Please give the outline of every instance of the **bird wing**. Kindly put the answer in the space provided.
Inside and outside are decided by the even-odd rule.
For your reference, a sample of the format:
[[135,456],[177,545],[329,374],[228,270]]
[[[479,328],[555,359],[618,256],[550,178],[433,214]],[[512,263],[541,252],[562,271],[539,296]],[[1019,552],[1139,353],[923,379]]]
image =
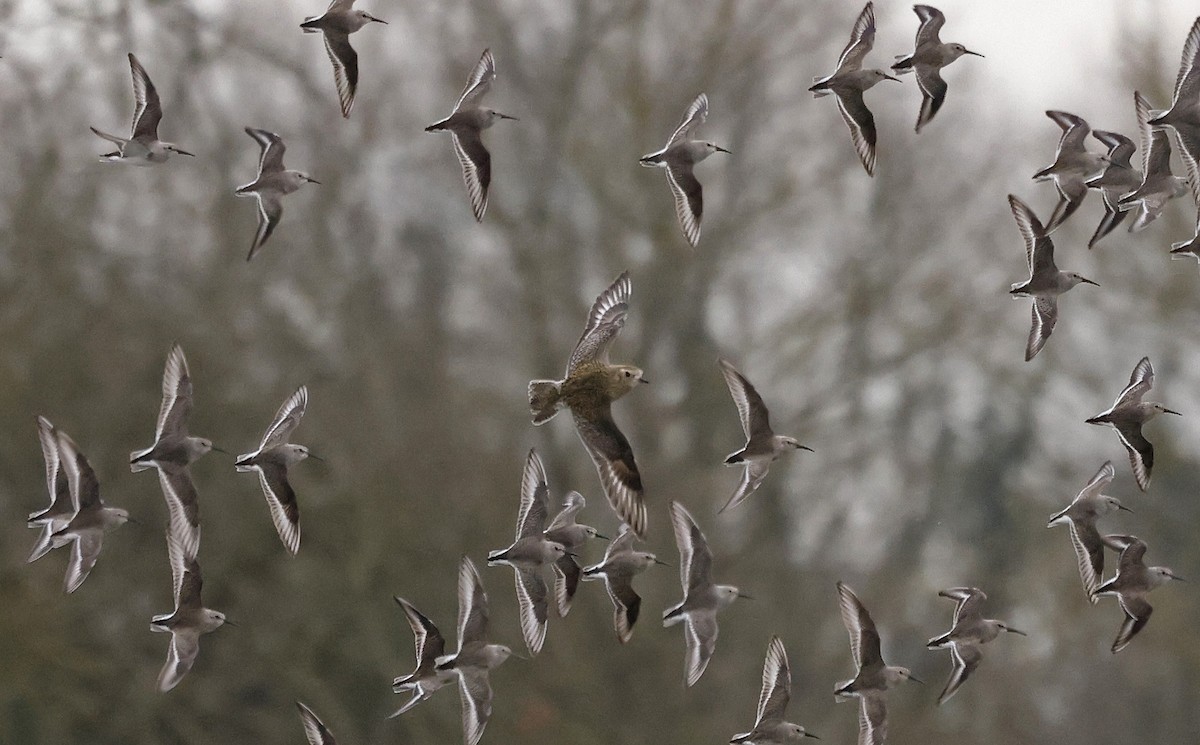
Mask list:
[[198,610],[202,608],[202,578],[199,565],[194,553],[189,553],[182,539],[170,526],[166,533],[169,563],[171,564],[175,613],[182,609],[191,610]]
[[1129,422],[1113,427],[1117,432],[1122,443],[1127,450],[1132,468],[1137,482],[1142,491],[1146,491],[1148,487],[1154,460],[1154,452],[1152,444],[1143,436],[1140,422]]
[[161,488],[168,510],[170,533],[176,536],[187,556],[195,557],[198,552],[201,535],[198,496],[188,468],[184,466],[172,466],[168,465],[157,468]]
[[859,729],[858,745],[882,745],[886,742],[887,724],[886,700],[881,692],[860,696]]
[[614,628],[621,643],[627,643],[631,637],[634,625],[639,617],[641,598],[633,589],[631,582],[632,576],[621,572],[620,574],[605,576],[606,588],[614,607]]
[[280,195],[273,191],[266,192],[260,191],[254,193],[258,207],[258,226],[246,261],[251,260],[272,234],[280,220],[282,213],[282,201]]
[[103,535],[99,530],[85,532],[74,539],[67,572],[65,576],[64,586],[66,593],[71,593],[78,589],[86,579],[96,562],[102,547]]
[[1055,174],[1052,178],[1060,198],[1046,225],[1047,232],[1052,231],[1068,219],[1079,208],[1086,197],[1088,188],[1085,181],[1075,174]]
[[475,219],[481,223],[487,207],[491,172],[490,153],[483,144],[480,134],[476,129],[452,130],[451,137],[456,155],[459,160]]
[[1170,148],[1169,139],[1165,129],[1150,125],[1151,109],[1149,102],[1139,92],[1135,92],[1135,105],[1142,146],[1142,161],[1143,183],[1157,175],[1170,174]]
[[1045,228],[1033,212],[1024,202],[1014,195],[1010,194],[1008,198],[1010,209],[1015,219],[1025,244],[1028,266],[1032,276],[1036,266],[1044,264],[1045,259],[1041,256],[1047,249],[1039,244],[1049,244],[1050,266],[1053,266],[1053,246],[1046,235]]
[[478,105],[483,96],[489,91],[492,83],[495,79],[496,73],[494,58],[489,49],[485,49],[476,65],[473,69],[458,101],[455,106],[455,112]]
[[415,657],[418,669],[427,664],[432,667],[435,659],[444,655],[445,640],[433,622],[405,599],[396,597],[396,601],[402,608],[414,637]]
[[881,641],[874,622],[869,613],[849,586],[839,581],[837,585],[840,609],[843,623],[849,634],[852,654],[855,665],[861,669],[883,664],[881,653]]
[[664,150],[676,143],[690,138],[695,129],[705,121],[708,113],[708,100],[705,93],[700,93],[689,105],[677,127],[668,140]]
[[128,57],[131,69],[136,105],[132,127],[132,139],[146,139],[157,140],[157,129],[162,116],[161,105],[158,94],[146,71],[139,61],[133,54],[129,52]]
[[738,486],[725,504],[718,512],[719,514],[738,505],[759,488],[769,471],[770,461],[766,460],[745,460],[743,471]]
[[358,55],[350,43],[348,34],[323,28],[325,48],[332,64],[343,118],[348,118],[353,107],[359,73],[358,64]]
[[531,655],[536,655],[543,645],[546,632],[548,613],[547,588],[540,571],[514,567],[515,580],[522,634]]
[[853,25],[849,41],[839,57],[837,67],[837,73],[859,70],[865,57],[873,47],[876,25],[872,2],[868,2],[860,13]]
[[476,745],[481,737],[491,715],[493,694],[487,669],[458,669],[464,739],[464,745]]
[[1114,404],[1113,409],[1125,403],[1138,402],[1153,386],[1154,376],[1152,365],[1148,357],[1143,357],[1134,368],[1127,386],[1118,396]]
[[192,668],[199,651],[199,632],[189,629],[171,629],[171,639],[168,649],[167,659],[159,675],[157,684],[159,692],[165,692],[174,688]]
[[916,46],[920,47],[924,45],[940,44],[940,38],[939,33],[945,22],[945,16],[940,10],[928,5],[914,5],[914,11],[918,16],[921,23],[916,36]]
[[546,533],[563,528],[573,523],[576,515],[586,506],[586,501],[582,495],[576,491],[571,491],[565,495],[562,508],[553,518],[546,529]]
[[719,359],[719,364],[727,386],[737,408],[744,433],[748,440],[757,437],[769,437],[773,435],[769,422],[769,412],[757,390],[730,362],[724,359]]
[[944,102],[948,90],[948,86],[940,74],[940,68],[931,65],[919,64],[915,66],[917,82],[923,96],[915,131],[920,132],[921,128],[931,120],[938,113]]
[[[296,704],[300,714],[309,745],[337,745],[335,738],[311,709],[297,700]],[[345,5],[351,4],[354,0],[349,0]],[[338,4],[340,0],[334,0],[334,4]]]
[[1114,654],[1120,651],[1127,646],[1135,635],[1139,633],[1148,621],[1153,611],[1152,606],[1142,597],[1119,595],[1119,602],[1126,616],[1113,643],[1111,650]]
[[[1197,64],[1200,60],[1200,18],[1197,18],[1190,29],[1183,48],[1180,65],[1174,90],[1173,99],[1174,103],[1178,103],[1181,99],[1194,101],[1196,97],[1186,94],[1181,97],[1181,92],[1186,84],[1190,95],[1193,88],[1200,85],[1200,70],[1197,70]],[[1196,69],[1196,74],[1191,73]]]
[[702,186],[694,174],[692,164],[688,163],[668,163],[665,170],[674,199],[678,221],[683,232],[690,245],[696,247],[700,237],[703,208]]
[[614,280],[612,284],[597,296],[589,312],[587,324],[568,360],[566,371],[568,377],[582,366],[586,364],[598,363],[602,365],[610,364],[608,355],[611,344],[625,323],[632,286],[628,271],[624,271]]
[[982,654],[977,645],[954,642],[951,650],[953,665],[950,677],[938,700],[939,706],[953,696],[982,660]]
[[955,600],[956,604],[953,617],[953,625],[957,626],[961,621],[969,622],[983,618],[980,606],[986,597],[984,593],[976,588],[966,587],[959,587],[940,591],[938,595]]
[[581,578],[582,570],[575,558],[569,555],[563,555],[554,563],[555,579],[555,590],[556,606],[559,617],[565,617],[569,612],[571,604]]
[[261,488],[269,506],[273,523],[282,542],[292,554],[297,554],[300,543],[300,519],[296,495],[288,480],[286,466],[277,463],[267,462],[254,466],[259,475]]
[[74,440],[62,430],[55,430],[62,465],[63,465],[67,474],[69,488],[75,512],[83,511],[103,504],[99,492],[99,484],[95,473],[87,459],[79,450]]
[[646,508],[644,502],[644,491],[640,475],[631,446],[612,418],[610,407],[605,406],[593,419],[574,414],[575,427],[578,435],[591,456],[596,467],[607,498],[620,519],[630,525],[639,536],[644,535],[646,527]]
[[712,554],[705,537],[691,515],[679,502],[671,501],[670,508],[673,530],[680,556],[680,567],[681,583],[685,596],[694,588],[711,585]]
[[[1133,536],[1126,536],[1125,545],[1121,552],[1118,562],[1117,574],[1136,574],[1144,570],[1144,556],[1147,549],[1147,543]],[[1110,539],[1119,539],[1115,536],[1109,536]]]
[[458,602],[459,606],[458,623],[459,649],[469,643],[484,642],[488,631],[488,600],[476,567],[470,559],[464,556],[460,563],[458,587]]
[[278,447],[286,444],[288,439],[298,426],[306,410],[307,400],[308,395],[306,386],[302,385],[283,403],[265,432],[259,447],[260,452]]
[[1111,461],[1106,461],[1080,492],[1073,501],[1073,503],[1085,498],[1100,494],[1112,481],[1115,477],[1115,470]]
[[1070,521],[1068,526],[1072,544],[1076,554],[1079,572],[1086,592],[1090,601],[1094,604],[1098,602],[1095,592],[1100,583],[1104,565],[1103,542],[1093,522],[1080,522]]
[[838,108],[849,129],[854,147],[868,175],[873,176],[876,158],[875,147],[877,138],[874,117],[865,104],[862,90],[852,90],[840,89],[835,91]]
[[[45,466],[46,483],[51,502],[49,507],[45,512],[65,515],[72,511],[69,480],[61,462],[57,437],[57,431],[51,423],[42,416],[37,416],[37,422],[39,441],[42,450]],[[36,512],[30,514],[30,520],[40,513]]]
[[528,454],[522,476],[520,505],[517,520],[516,539],[542,535],[548,513],[548,492],[547,478],[542,462],[535,449],[531,448]]
[[246,127],[245,131],[260,145],[260,158],[258,175],[260,179],[265,174],[277,173],[284,170],[283,159],[286,147],[278,134],[262,129]]
[[703,674],[712,656],[719,631],[715,613],[687,614],[685,634],[687,649],[685,663],[685,680],[688,687],[694,685]]
[[1030,361],[1045,345],[1056,324],[1058,312],[1057,299],[1052,296],[1038,296],[1033,299],[1032,308],[1032,320],[1030,332],[1027,341],[1025,360]]
[[1084,152],[1086,148],[1086,137],[1090,130],[1088,123],[1079,116],[1067,112],[1051,110],[1046,112],[1047,116],[1053,120],[1062,130],[1056,156],[1060,156],[1065,152]]
[[782,642],[778,636],[773,636],[769,643],[762,674],[762,684],[754,729],[758,729],[762,724],[771,724],[783,721],[785,712],[790,699],[791,679],[789,662]]
[[161,439],[165,434],[170,435],[187,436],[187,419],[192,407],[193,388],[186,359],[180,344],[174,344],[170,351],[165,365],[162,382],[162,399],[156,429],[156,439]]

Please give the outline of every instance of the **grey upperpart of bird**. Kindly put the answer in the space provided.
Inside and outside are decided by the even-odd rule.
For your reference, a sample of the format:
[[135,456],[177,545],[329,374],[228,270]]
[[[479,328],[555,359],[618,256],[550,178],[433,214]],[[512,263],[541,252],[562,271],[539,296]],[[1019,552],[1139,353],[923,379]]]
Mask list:
[[445,639],[433,622],[405,599],[398,597],[393,598],[404,612],[413,634],[415,650],[416,666],[411,674],[396,677],[393,682],[393,692],[397,693],[412,690],[412,697],[388,718],[397,717],[429,698],[439,689],[454,681],[455,676],[452,672],[437,669],[437,660],[445,654]]
[[1033,297],[1032,323],[1026,346],[1025,360],[1030,361],[1044,346],[1056,324],[1058,316],[1058,296],[1083,283],[1099,286],[1096,282],[1085,278],[1074,272],[1059,271],[1054,261],[1054,247],[1047,230],[1024,202],[1010,193],[1008,199],[1011,210],[1025,243],[1030,278],[1026,282],[1013,283],[1009,293],[1017,297]]
[[931,121],[943,105],[948,88],[940,73],[941,69],[965,55],[985,56],[970,50],[960,43],[941,43],[939,33],[945,22],[945,14],[931,6],[917,4],[912,7],[921,22],[916,35],[914,52],[906,56],[900,56],[892,67],[899,75],[914,71],[923,97],[915,130],[918,134],[924,125]]
[[938,700],[939,706],[953,696],[983,659],[980,646],[993,640],[1004,632],[1027,636],[1024,632],[1009,626],[1003,621],[983,618],[980,606],[987,597],[983,591],[973,587],[959,587],[940,591],[939,595],[956,601],[951,630],[928,641],[927,646],[933,649],[951,648],[953,664],[952,672]]
[[603,578],[609,595],[614,607],[614,626],[619,641],[623,644],[629,641],[640,612],[641,597],[632,589],[632,579],[654,564],[668,566],[652,553],[634,550],[634,546],[637,536],[628,525],[623,525],[620,533],[610,544],[601,563],[583,569],[582,578],[586,580]]
[[1147,567],[1144,562],[1144,556],[1147,549],[1146,543],[1132,535],[1113,535],[1106,537],[1109,545],[1122,546],[1116,575],[1095,589],[1096,595],[1115,595],[1126,616],[1111,647],[1111,652],[1115,654],[1125,648],[1147,623],[1153,611],[1152,606],[1144,599],[1147,593],[1173,580],[1185,581],[1168,567],[1157,566]]
[[762,684],[754,727],[748,732],[735,735],[729,742],[735,745],[784,745],[801,741],[805,738],[821,739],[816,735],[808,732],[804,727],[784,719],[791,694],[791,682],[790,667],[784,646],[778,636],[773,636],[769,642],[762,673]]
[[876,28],[872,2],[868,2],[858,16],[852,29],[850,40],[840,56],[834,73],[825,77],[815,76],[813,85],[808,89],[817,98],[833,93],[837,100],[839,111],[850,131],[852,142],[863,166],[869,176],[873,176],[875,167],[877,134],[874,116],[865,104],[863,96],[864,92],[883,80],[900,81],[880,69],[862,69],[863,60],[873,47]]
[[587,506],[584,497],[574,490],[565,496],[562,509],[550,522],[543,534],[547,540],[561,544],[567,552],[555,562],[555,589],[556,609],[560,617],[565,617],[569,611],[581,577],[582,570],[576,556],[586,542],[594,538],[608,539],[591,526],[578,523],[575,516]]
[[41,527],[42,531],[26,562],[31,563],[41,558],[55,547],[54,534],[66,526],[77,511],[72,499],[68,478],[60,457],[56,428],[43,415],[36,418],[39,440],[45,465],[46,485],[51,501],[47,508],[29,513],[28,520],[28,527]]
[[333,67],[343,117],[348,118],[354,103],[359,74],[358,55],[349,42],[349,35],[371,22],[388,23],[362,10],[353,10],[354,0],[333,0],[323,15],[306,18],[300,26],[305,33],[322,32],[327,53]]
[[1132,165],[1131,158],[1137,148],[1129,138],[1119,133],[1101,130],[1093,130],[1092,135],[1108,147],[1104,171],[1099,175],[1085,182],[1086,187],[1101,191],[1105,213],[1088,244],[1089,250],[1119,225],[1129,213],[1122,209],[1118,205],[1120,198],[1136,189],[1142,182],[1142,172]]
[[485,49],[473,70],[461,95],[450,116],[425,128],[425,132],[446,131],[451,132],[454,149],[460,163],[475,219],[481,223],[487,207],[491,175],[491,155],[481,140],[481,132],[501,119],[518,119],[481,105],[482,99],[490,89],[496,77],[495,61],[489,49]]
[[124,509],[106,506],[100,495],[99,483],[92,467],[73,440],[62,430],[55,431],[61,465],[67,475],[69,489],[75,513],[66,524],[51,536],[52,548],[59,548],[71,542],[72,550],[67,573],[64,579],[64,590],[71,594],[80,587],[96,563],[102,547],[104,534],[129,521],[129,513]]
[[202,579],[196,555],[188,553],[183,542],[172,525],[166,534],[172,577],[174,608],[172,613],[153,616],[150,629],[157,632],[169,632],[171,636],[167,659],[158,677],[158,691],[165,692],[173,689],[192,668],[199,651],[199,636],[213,631],[228,622],[224,613],[204,607],[201,594]]
[[1118,208],[1126,210],[1138,208],[1138,214],[1130,228],[1131,232],[1140,231],[1160,215],[1169,201],[1187,192],[1187,180],[1183,177],[1174,176],[1171,171],[1170,160],[1171,149],[1168,135],[1165,129],[1155,127],[1150,124],[1151,112],[1149,102],[1136,90],[1134,96],[1143,154],[1142,181],[1136,189],[1122,197],[1118,202]]
[[257,230],[246,260],[251,260],[271,235],[282,216],[282,197],[295,192],[305,183],[321,184],[305,172],[283,168],[283,158],[286,147],[278,134],[262,129],[246,127],[245,131],[259,144],[261,151],[257,177],[254,181],[237,188],[234,195],[246,197],[252,196],[257,199],[259,215]]
[[1086,196],[1088,190],[1087,181],[1102,174],[1106,165],[1103,156],[1086,150],[1086,138],[1091,128],[1084,119],[1068,112],[1051,110],[1045,112],[1062,130],[1054,163],[1034,174],[1033,179],[1037,181],[1053,180],[1059,195],[1059,200],[1045,228],[1047,234],[1052,232],[1077,210]]
[[703,208],[702,186],[694,174],[694,166],[716,152],[730,153],[730,151],[710,141],[693,139],[693,134],[706,119],[708,112],[708,100],[705,93],[700,93],[689,106],[677,127],[661,150],[642,156],[638,161],[643,167],[664,167],[675,202],[677,218],[685,237],[693,248],[697,245],[700,237]]
[[1064,524],[1068,526],[1072,543],[1076,554],[1078,567],[1085,591],[1093,604],[1098,601],[1094,593],[1103,573],[1104,560],[1103,555],[1104,541],[1097,528],[1097,520],[1119,510],[1132,511],[1115,498],[1102,494],[1102,490],[1108,486],[1115,476],[1115,470],[1111,461],[1106,461],[1085,487],[1081,490],[1068,507],[1052,516],[1046,527]]
[[124,138],[90,127],[91,131],[98,136],[117,145],[117,150],[100,156],[102,161],[144,166],[166,162],[172,153],[194,156],[191,152],[186,151],[171,143],[159,140],[157,130],[162,117],[161,103],[158,94],[145,69],[133,54],[129,53],[128,58],[131,69],[136,105],[130,138]]
[[1148,490],[1154,459],[1153,445],[1142,435],[1142,425],[1162,412],[1181,416],[1179,411],[1172,410],[1157,402],[1143,402],[1142,398],[1153,387],[1154,373],[1148,357],[1143,357],[1135,366],[1128,385],[1119,395],[1110,409],[1084,421],[1090,424],[1111,426],[1116,432],[1122,444],[1126,448],[1137,483],[1142,491]]
[[850,638],[852,657],[857,670],[855,678],[837,684],[834,691],[835,698],[852,697],[860,700],[859,731],[859,745],[882,745],[886,741],[887,723],[886,691],[906,680],[921,683],[907,668],[886,665],[881,654],[881,640],[872,617],[850,587],[839,580],[837,586],[841,616]]

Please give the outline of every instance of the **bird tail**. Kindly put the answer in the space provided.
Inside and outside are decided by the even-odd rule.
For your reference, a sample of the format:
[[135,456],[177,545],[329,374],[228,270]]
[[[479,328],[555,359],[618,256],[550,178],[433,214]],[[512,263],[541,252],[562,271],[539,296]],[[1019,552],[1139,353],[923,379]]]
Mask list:
[[933,649],[944,648],[950,644],[950,634],[948,632],[940,636],[930,639],[927,643],[927,647]]
[[413,696],[396,711],[388,717],[389,719],[397,717],[403,714],[430,696],[418,686],[413,689]]
[[821,95],[827,95],[819,92],[829,90],[829,86],[828,83],[829,77],[818,77],[814,79],[814,83],[808,90],[815,93],[817,97]]
[[668,627],[678,623],[684,620],[683,603],[681,603],[663,613],[663,626]]
[[93,133],[101,138],[118,145],[126,144],[127,140],[118,136],[106,133],[93,127],[89,127]]
[[1036,181],[1042,181],[1051,178],[1054,169],[1054,165],[1051,165],[1035,173],[1032,178]]
[[508,551],[507,549],[504,550],[488,552],[487,560],[489,564],[498,561],[505,561]]
[[441,131],[447,129],[446,124],[450,119],[444,119],[426,127],[424,131],[428,132]]
[[315,33],[320,32],[320,28],[315,24],[320,18],[320,16],[312,16],[306,18],[300,25],[304,32],[305,33]]
[[1047,528],[1053,527],[1053,526],[1070,522],[1069,518],[1067,518],[1066,514],[1068,510],[1064,508],[1064,510],[1052,516],[1047,524]]
[[561,382],[552,380],[534,380],[529,383],[528,392],[529,403],[533,424],[539,425],[551,419],[557,412],[561,405]]
[[745,462],[744,455],[744,450],[739,450],[729,455],[724,462],[725,465],[737,465]]
[[154,467],[152,463],[144,460],[153,450],[153,446],[142,450],[130,452],[130,462],[131,472],[139,472]]
[[1095,417],[1090,418],[1085,420],[1085,423],[1099,425],[1109,423],[1109,419],[1106,415],[1102,414]]
[[895,64],[891,65],[891,69],[904,72],[911,72],[913,69],[913,61],[911,55],[897,55]]
[[639,158],[639,164],[645,167],[655,167],[663,164],[663,151],[656,152],[644,155]]

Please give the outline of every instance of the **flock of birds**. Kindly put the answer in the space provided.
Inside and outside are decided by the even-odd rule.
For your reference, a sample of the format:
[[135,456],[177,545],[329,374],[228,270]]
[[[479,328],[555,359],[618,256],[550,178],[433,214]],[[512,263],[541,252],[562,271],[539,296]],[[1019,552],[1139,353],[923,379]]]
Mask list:
[[[487,556],[487,564],[513,568],[522,635],[530,656],[542,649],[551,608],[565,618],[581,581],[603,580],[614,608],[613,624],[619,643],[629,642],[640,614],[641,598],[631,584],[637,575],[663,560],[638,548],[648,523],[642,480],[631,445],[612,416],[612,404],[647,381],[640,367],[610,362],[609,351],[627,319],[633,282],[625,271],[596,298],[561,379],[531,380],[527,394],[533,424],[544,424],[565,408],[597,470],[602,488],[622,527],[612,540],[578,521],[585,497],[570,491],[553,517],[545,466],[534,449],[525,458],[514,541]],[[1046,225],[1018,197],[1009,195],[1010,207],[1025,241],[1030,278],[1012,286],[1012,294],[1033,297],[1033,321],[1025,356],[1029,361],[1043,348],[1057,321],[1057,297],[1088,279],[1056,268],[1050,234],[1076,211],[1090,188],[1101,192],[1107,212],[1088,245],[1093,246],[1137,210],[1131,231],[1143,228],[1188,187],[1200,201],[1200,17],[1187,37],[1171,108],[1155,114],[1140,92],[1133,94],[1141,131],[1142,169],[1132,166],[1135,144],[1119,133],[1097,130],[1093,134],[1108,150],[1103,155],[1086,150],[1087,122],[1065,111],[1046,112],[1063,130],[1055,161],[1033,178],[1053,181],[1061,199]],[[165,693],[178,685],[196,663],[200,637],[231,621],[201,600],[199,498],[188,467],[217,446],[188,432],[194,390],[183,349],[175,344],[167,356],[153,445],[130,454],[131,471],[156,470],[167,509],[166,541],[174,601],[173,612],[152,617],[151,629],[172,635],[157,687]],[[465,745],[477,745],[491,715],[493,694],[488,674],[515,652],[490,640],[488,598],[473,560],[463,556],[458,567],[458,647],[451,653],[439,628],[404,597],[396,597],[414,635],[416,668],[394,680],[393,690],[411,696],[392,716],[400,716],[455,682],[460,690]],[[1051,518],[1049,525],[1067,524],[1087,597],[1115,595],[1125,616],[1111,651],[1118,652],[1145,626],[1152,612],[1145,594],[1177,576],[1169,568],[1145,566],[1146,543],[1130,534],[1101,534],[1097,520],[1126,507],[1101,491],[1115,478],[1112,462],[1106,462],[1070,505]],[[81,586],[97,562],[106,533],[131,519],[127,511],[104,503],[95,472],[72,438],[43,417],[36,418],[51,504],[28,518],[42,532],[27,561],[34,562],[57,548],[72,547],[63,587],[70,594]],[[714,583],[712,551],[697,522],[681,503],[669,503],[684,598],[662,614],[663,626],[682,624],[686,632],[685,681],[689,687],[701,678],[715,652],[718,613],[745,595],[738,587]],[[907,668],[886,665],[876,624],[853,589],[836,584],[842,619],[849,635],[856,676],[834,688],[836,696],[860,700],[859,745],[882,745],[887,733],[886,691],[906,680],[918,681]],[[302,385],[280,407],[254,451],[236,457],[236,470],[257,473],[276,532],[290,554],[300,550],[300,516],[288,469],[315,454],[289,441],[307,409],[308,390]],[[480,134],[499,119],[516,119],[480,104],[496,76],[495,59],[485,50],[450,115],[426,130],[450,132],[475,218],[484,219],[492,166]],[[876,35],[872,2],[860,12],[834,74],[814,80],[814,95],[834,94],[865,170],[874,174],[876,129],[862,94],[880,80],[898,80],[882,70],[861,68]],[[758,489],[773,462],[789,451],[813,449],[771,428],[767,406],[753,384],[725,358],[718,362],[747,440],[724,464],[743,469],[740,481],[720,512],[736,507]],[[693,137],[708,114],[708,98],[700,93],[661,150],[642,157],[640,164],[665,168],[684,236],[693,247],[699,242],[703,199],[693,166],[724,147]],[[937,703],[952,697],[982,661],[981,647],[1006,632],[1025,634],[1002,621],[984,618],[981,606],[988,596],[976,587],[956,587],[938,593],[956,602],[950,630],[928,641],[928,648],[951,650],[952,671]],[[1143,357],[1112,407],[1086,423],[1112,426],[1126,449],[1138,486],[1148,490],[1154,452],[1141,427],[1158,413],[1180,413],[1143,399],[1155,380],[1150,360]],[[935,7],[916,5],[920,24],[914,51],[891,66],[897,74],[914,71],[923,96],[916,127],[918,132],[941,110],[948,88],[939,71],[963,55],[984,56],[938,37],[946,18]],[[282,197],[315,180],[303,172],[283,168],[284,141],[267,129],[245,128],[262,149],[257,178],[235,192],[258,200],[259,224],[247,259],[253,258],[281,221]],[[171,154],[194,155],[157,137],[162,111],[157,91],[137,57],[128,54],[137,106],[129,139],[92,129],[117,147],[103,160],[136,165],[163,164]],[[754,728],[729,742],[777,745],[817,736],[786,720],[791,673],[783,643],[774,636],[767,649]],[[334,70],[342,115],[351,115],[358,79],[358,62],[348,36],[371,22],[387,23],[353,6],[355,0],[335,0],[324,14],[304,20],[303,31],[322,33]],[[334,737],[310,709],[297,703],[311,745],[333,745]],[[601,562],[583,567],[579,553],[591,539],[610,540]],[[1171,175],[1168,130],[1176,133],[1188,177]],[[1172,255],[1200,257],[1200,218],[1195,237],[1173,247]],[[1119,552],[1116,574],[1104,580],[1104,548]],[[543,572],[548,567],[554,572],[553,600]]]

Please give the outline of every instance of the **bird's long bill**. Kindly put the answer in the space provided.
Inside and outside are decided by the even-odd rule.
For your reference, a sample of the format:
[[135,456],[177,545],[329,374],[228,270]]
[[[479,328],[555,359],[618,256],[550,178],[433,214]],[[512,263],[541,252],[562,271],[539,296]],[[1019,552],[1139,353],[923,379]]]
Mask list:
[[1182,414],[1181,413],[1174,410],[1172,410],[1164,408],[1163,410],[1165,414],[1166,413],[1182,416]]
[[131,517],[127,517],[127,522],[132,523],[140,526],[144,524],[140,521],[136,519]]
[[308,454],[308,457],[321,462],[326,462],[326,459],[315,454],[310,451]]
[[305,177],[305,180],[310,183],[314,184],[321,185],[321,182],[317,180],[310,177]]
[[805,450],[809,452],[813,452],[816,453],[814,449],[805,445],[799,445],[798,448],[799,449]]
[[1012,627],[1005,627],[1005,631],[1027,637],[1030,636],[1025,632],[1020,630]]
[[189,152],[173,146],[172,150],[176,153],[192,157],[196,157],[194,153]]
[[887,79],[898,82],[903,82],[898,78],[890,75],[884,74],[884,78]]
[[822,739],[817,735],[806,731],[803,736],[806,737],[816,739]]
[[369,21],[381,23],[388,26],[387,22],[379,18],[372,16],[368,14],[364,14],[364,18],[365,18]]
[[754,598],[739,591],[737,594],[737,598],[748,599],[753,600]]
[[1133,510],[1123,505],[1118,505],[1118,510],[1128,511],[1132,513],[1134,512]]
[[595,537],[606,541],[610,541],[611,539],[607,536],[601,534],[597,532],[596,534],[595,532]]
[[1080,277],[1080,281],[1084,283],[1091,284],[1091,285],[1099,287],[1099,283],[1093,281],[1082,277]]
[[1187,582],[1187,580],[1182,577],[1179,576],[1172,573],[1171,573],[1166,576],[1168,576],[1174,580],[1185,582]]
[[969,50],[964,49],[964,53],[967,54],[975,56],[984,57],[986,56],[983,54]]
[[924,681],[917,678],[910,673],[908,677],[908,679],[919,684],[925,685]]
[[668,567],[672,567],[672,565],[657,558],[653,560],[655,564],[656,564]]
[[231,626],[235,627],[241,625],[226,618],[223,623],[223,625]]
[[501,118],[511,120],[518,121],[520,120],[516,117],[500,113],[501,112],[495,112],[496,116]]
[[718,146],[714,144],[714,147],[716,151],[725,153],[729,154],[733,153],[729,150],[725,148]]
[[651,382],[643,377],[639,379],[639,382],[644,384],[648,384]]
[[212,451],[224,454],[231,454],[230,452],[214,445],[210,447]]

